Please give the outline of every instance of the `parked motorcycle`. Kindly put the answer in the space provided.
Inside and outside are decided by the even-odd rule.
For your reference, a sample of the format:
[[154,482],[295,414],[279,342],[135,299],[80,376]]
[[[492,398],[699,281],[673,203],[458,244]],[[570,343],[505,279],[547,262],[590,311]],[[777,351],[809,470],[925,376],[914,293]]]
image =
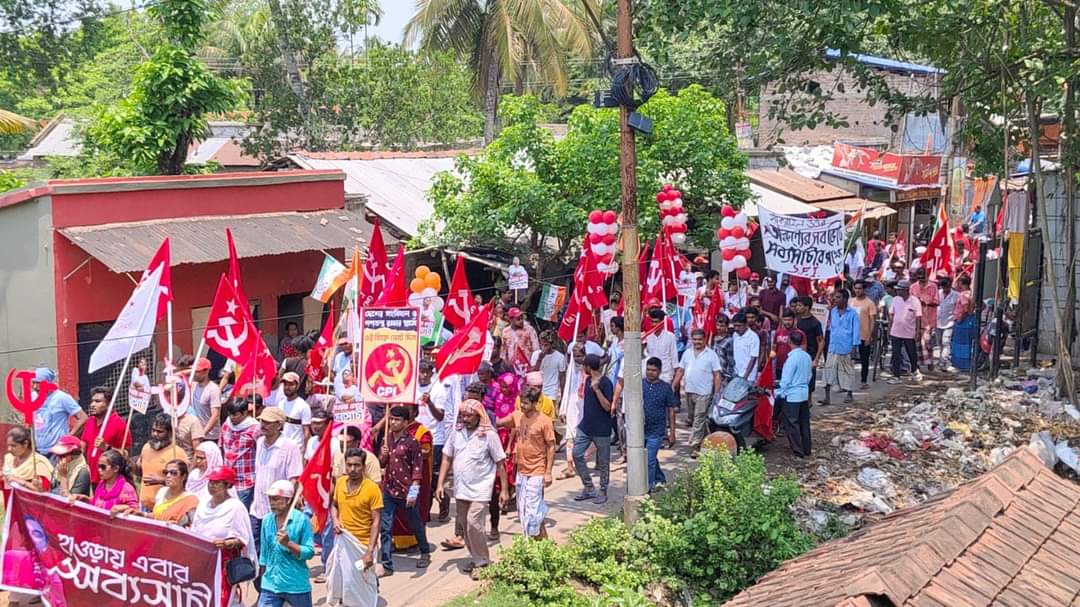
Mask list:
[[[733,438],[738,452],[767,441],[753,430],[754,412],[758,405],[758,397],[763,391],[742,377],[735,377],[730,380],[719,395],[715,397],[710,409],[708,427],[710,434],[725,433]],[[720,439],[719,441],[730,445],[730,441]]]

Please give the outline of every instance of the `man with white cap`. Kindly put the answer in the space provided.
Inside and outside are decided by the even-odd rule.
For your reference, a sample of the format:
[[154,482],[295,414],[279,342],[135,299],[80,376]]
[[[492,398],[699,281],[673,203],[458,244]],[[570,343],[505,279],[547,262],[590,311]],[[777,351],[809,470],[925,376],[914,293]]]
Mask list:
[[292,607],[311,607],[312,603],[310,579],[306,561],[314,555],[314,537],[310,519],[291,505],[295,491],[293,483],[287,480],[277,480],[265,491],[271,512],[263,518],[260,528],[261,549],[259,553],[259,564],[262,569],[261,590],[257,607],[283,607],[286,603]]
[[[78,436],[87,418],[86,414],[72,396],[58,388],[49,394],[42,406],[34,412],[34,435],[37,451],[43,455],[49,456],[49,450],[59,441],[60,437],[69,434]],[[31,383],[32,389],[36,392],[42,382],[57,383],[56,372],[49,368],[41,367],[35,370],[34,378]],[[74,419],[74,425],[69,432],[70,419]]]
[[258,417],[263,435],[256,441],[255,481],[253,501],[250,510],[257,546],[261,538],[259,527],[262,521],[271,511],[267,493],[274,482],[281,480],[293,482],[301,475],[303,466],[301,453],[297,444],[285,439],[283,432],[286,418],[282,410],[276,407],[266,407]]
[[282,375],[281,381],[284,397],[279,406],[285,415],[285,426],[283,432],[284,438],[302,448],[307,444],[311,436],[311,409],[305,399],[300,396],[300,377],[297,373],[289,371]]
[[191,408],[202,426],[203,440],[207,440],[217,442],[220,434],[221,408],[222,403],[221,388],[210,380],[211,361],[203,357],[196,360],[194,370],[194,382],[192,386],[192,393]]

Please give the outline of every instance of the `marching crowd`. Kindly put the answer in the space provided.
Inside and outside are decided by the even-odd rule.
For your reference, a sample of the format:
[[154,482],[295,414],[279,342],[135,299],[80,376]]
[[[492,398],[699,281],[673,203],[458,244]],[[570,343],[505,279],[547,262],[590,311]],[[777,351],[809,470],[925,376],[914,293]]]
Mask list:
[[[146,517],[185,527],[221,548],[228,572],[222,582],[227,600],[238,601],[236,582],[254,580],[261,606],[310,606],[312,584],[327,583],[326,574],[311,577],[307,563],[319,549],[324,571],[334,578],[334,544],[351,544],[363,566],[336,569],[340,578],[362,578],[375,594],[374,576],[394,575],[393,552],[416,547],[419,570],[432,562],[425,528],[433,516],[443,523],[455,514],[454,537],[441,542],[444,550],[467,550],[471,573],[490,564],[489,542],[498,539],[501,517],[515,510],[525,536],[544,538],[548,507],[543,494],[552,483],[557,451],[566,454],[557,478],[581,480],[575,500],[603,504],[607,499],[612,458],[626,457],[623,304],[616,290],[590,327],[565,344],[554,330],[537,331],[508,293],[495,302],[489,354],[475,375],[438,378],[434,365],[435,348],[426,344],[419,364],[418,400],[388,406],[360,403],[354,346],[342,336],[332,354],[316,351],[314,341],[291,328],[280,345],[281,363],[274,391],[264,396],[232,383],[237,368],[229,363],[214,382],[208,358],[182,357],[162,383],[148,441],[134,454],[128,424],[108,407],[112,391],[103,387],[91,389],[87,412],[63,390],[52,391],[35,415],[36,451],[27,428],[16,427],[9,432],[3,470],[5,485],[55,493],[122,517]],[[755,384],[770,365],[777,404],[767,435],[781,428],[796,456],[811,454],[809,408],[820,381],[825,406],[838,396],[851,403],[856,389],[866,389],[872,353],[887,345],[891,352],[891,381],[950,365],[949,344],[954,323],[971,313],[970,277],[928,276],[924,268],[912,270],[895,253],[842,278],[817,284],[771,275],[723,284],[716,270],[701,274],[696,295],[672,307],[654,298],[643,305],[643,401],[649,491],[667,481],[657,458],[661,448],[675,448],[676,412],[684,412],[692,458],[707,441],[710,407],[735,376]],[[297,494],[300,474],[329,435],[333,481],[329,521],[318,530]],[[140,361],[131,381],[149,386],[145,361]],[[35,382],[57,382],[52,369],[35,371]],[[338,582],[337,596],[357,580]]]

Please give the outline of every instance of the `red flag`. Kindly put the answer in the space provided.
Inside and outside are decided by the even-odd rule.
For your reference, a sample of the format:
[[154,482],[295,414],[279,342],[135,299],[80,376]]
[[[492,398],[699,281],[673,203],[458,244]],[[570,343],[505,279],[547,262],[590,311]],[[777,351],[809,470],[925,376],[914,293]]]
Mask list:
[[664,238],[658,238],[654,246],[652,258],[649,264],[644,286],[643,301],[655,298],[663,302],[676,296],[677,290],[671,268],[671,251],[669,251]]
[[459,328],[467,324],[477,312],[478,306],[474,303],[470,287],[467,281],[464,258],[459,255],[457,259],[446,302],[443,311],[444,318],[452,327]]
[[754,412],[753,421],[753,430],[765,439],[770,441],[774,439],[772,424],[774,401],[774,382],[773,359],[766,362],[764,370],[760,373],[755,385],[767,392],[758,396],[758,405]]
[[402,307],[407,305],[407,293],[405,271],[405,248],[402,244],[399,248],[392,267],[386,281],[386,285],[374,305],[388,307]]
[[456,332],[440,347],[436,357],[435,365],[440,379],[444,379],[452,375],[468,375],[476,372],[483,360],[486,343],[489,338],[488,326],[493,302],[489,302],[476,313],[469,322]]
[[326,350],[332,348],[334,345],[333,335],[335,326],[334,304],[331,300],[328,316],[317,341],[308,353],[309,365],[317,369],[321,368],[324,360]]
[[169,238],[165,238],[154,256],[150,261],[140,280],[146,280],[159,265],[163,266],[159,283],[159,290],[160,294],[157,307],[156,316],[156,320],[160,320],[166,315],[168,302],[173,301],[171,284],[170,257],[170,242]]
[[317,534],[324,528],[329,517],[332,491],[332,465],[331,444],[334,439],[332,435],[334,423],[327,425],[314,454],[304,468],[300,480],[304,501],[312,509],[314,530]]
[[943,271],[951,274],[954,251],[953,241],[949,229],[949,220],[944,204],[939,204],[937,222],[938,227],[920,260],[921,265],[926,269],[928,277],[932,280],[936,280],[935,276],[938,271]]
[[[584,252],[574,273],[573,284],[573,293],[559,328],[558,333],[563,340],[568,342],[575,338],[574,332],[575,326],[578,332],[588,329],[594,321],[594,316],[593,312],[600,309],[608,303],[603,284],[605,276],[598,269],[595,255],[589,250]],[[583,318],[578,319],[579,313]]]
[[254,322],[247,307],[241,304],[240,298],[227,277],[222,274],[204,333],[204,338],[208,347],[244,367],[235,384],[244,386],[244,379],[262,384],[268,395],[276,369],[276,364]]
[[360,291],[359,302],[361,306],[370,306],[378,299],[380,294],[385,290],[387,285],[388,260],[379,222],[376,218],[373,229],[371,243],[368,249],[368,254],[363,266],[363,279]]
[[227,241],[229,252],[228,277],[239,304],[243,307],[245,311],[250,311],[250,307],[241,283],[239,260],[234,240],[230,229],[226,228]]

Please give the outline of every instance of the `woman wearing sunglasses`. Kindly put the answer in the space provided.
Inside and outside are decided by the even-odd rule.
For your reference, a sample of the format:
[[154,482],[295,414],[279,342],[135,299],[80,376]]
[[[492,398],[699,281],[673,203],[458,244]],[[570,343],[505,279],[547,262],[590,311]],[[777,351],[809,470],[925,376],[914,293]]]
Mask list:
[[185,487],[188,479],[189,471],[186,461],[175,459],[166,463],[163,471],[164,487],[160,488],[155,497],[155,504],[151,512],[141,512],[135,507],[127,505],[117,505],[112,510],[112,515],[132,515],[141,516],[185,527],[190,526],[195,509],[198,505],[198,497],[194,494],[187,491]]
[[[127,459],[118,451],[111,449],[102,454],[96,463],[100,480],[94,489],[93,494],[89,499],[90,504],[103,510],[110,511],[117,505],[121,505],[138,508],[138,495],[131,480]],[[77,500],[87,501],[87,497],[79,495],[73,495],[68,498],[73,502]]]

